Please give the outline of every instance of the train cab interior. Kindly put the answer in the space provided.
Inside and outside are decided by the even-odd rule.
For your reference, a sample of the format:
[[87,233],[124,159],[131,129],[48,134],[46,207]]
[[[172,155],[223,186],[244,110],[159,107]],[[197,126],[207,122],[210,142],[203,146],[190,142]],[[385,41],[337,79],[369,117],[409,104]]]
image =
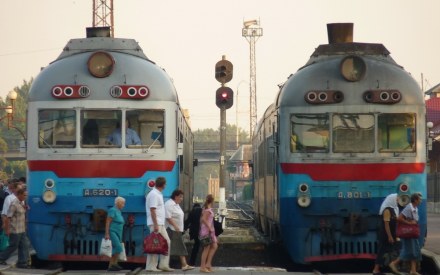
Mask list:
[[[130,149],[143,148],[149,149],[154,148],[158,149],[164,147],[164,110],[127,110],[125,113],[126,120],[123,124],[121,110],[80,110],[80,117],[79,138],[81,148],[118,148],[125,147]],[[39,112],[39,148],[76,148],[76,143],[77,135],[75,110],[45,110]],[[126,141],[124,146],[122,146],[122,135],[121,126],[125,126],[127,130],[124,135]]]

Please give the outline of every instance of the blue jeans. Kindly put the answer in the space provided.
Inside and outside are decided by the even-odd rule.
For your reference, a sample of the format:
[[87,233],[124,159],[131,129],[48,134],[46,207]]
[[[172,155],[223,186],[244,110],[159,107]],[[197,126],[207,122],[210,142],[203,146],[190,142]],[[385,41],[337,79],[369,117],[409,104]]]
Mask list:
[[17,248],[18,250],[18,260],[16,264],[18,266],[26,266],[28,263],[29,252],[27,235],[24,231],[24,233],[15,234],[11,233],[9,236],[9,245],[4,251],[0,252],[0,261],[1,261],[5,262]]

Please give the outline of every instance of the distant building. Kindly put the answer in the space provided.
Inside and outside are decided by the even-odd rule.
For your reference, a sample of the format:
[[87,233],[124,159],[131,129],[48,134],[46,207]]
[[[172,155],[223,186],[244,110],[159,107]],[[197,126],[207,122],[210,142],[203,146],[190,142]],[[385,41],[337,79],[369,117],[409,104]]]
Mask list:
[[430,97],[425,100],[426,110],[426,121],[434,123],[432,129],[427,129],[430,140],[428,140],[428,144],[433,144],[430,146],[428,146],[428,156],[430,168],[430,173],[440,172],[440,84],[436,85],[436,86],[425,92],[425,95]]
[[228,198],[232,200],[249,200],[253,199],[252,172],[251,166],[252,160],[252,145],[241,145],[235,152],[231,157],[228,162],[228,166],[230,182],[230,187],[229,191]]
[[219,195],[220,179],[218,178],[211,178],[211,175],[208,181],[208,194],[212,194],[215,200],[215,201],[219,201],[219,199],[220,193]]

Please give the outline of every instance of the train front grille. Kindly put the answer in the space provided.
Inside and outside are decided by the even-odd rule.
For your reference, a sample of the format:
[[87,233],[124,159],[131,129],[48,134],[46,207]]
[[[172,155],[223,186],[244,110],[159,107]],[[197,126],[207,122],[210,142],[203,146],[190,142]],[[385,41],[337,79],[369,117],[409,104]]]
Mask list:
[[346,242],[320,243],[320,255],[329,255],[350,254],[377,254],[377,242],[370,242],[364,241],[362,242]]
[[[64,243],[64,254],[73,255],[99,255],[100,241],[94,240],[66,240]],[[134,256],[136,244],[133,240],[132,242],[127,241],[125,242],[126,254],[128,256]]]

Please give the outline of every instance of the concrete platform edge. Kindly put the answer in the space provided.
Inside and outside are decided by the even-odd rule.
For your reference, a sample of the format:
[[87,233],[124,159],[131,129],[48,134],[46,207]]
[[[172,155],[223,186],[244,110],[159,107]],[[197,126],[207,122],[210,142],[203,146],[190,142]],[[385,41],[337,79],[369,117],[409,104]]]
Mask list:
[[421,251],[424,256],[429,258],[433,260],[436,266],[438,272],[440,273],[440,255],[438,255],[426,249],[422,248]]

